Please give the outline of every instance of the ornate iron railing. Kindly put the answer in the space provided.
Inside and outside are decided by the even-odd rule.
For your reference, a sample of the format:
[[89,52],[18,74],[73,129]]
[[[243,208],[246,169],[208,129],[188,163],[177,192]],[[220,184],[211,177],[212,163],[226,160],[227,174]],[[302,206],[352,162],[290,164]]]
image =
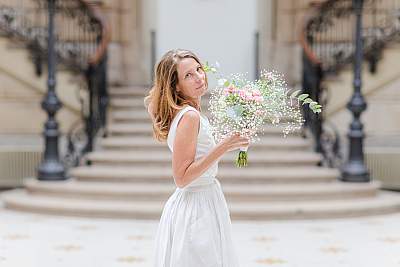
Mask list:
[[[309,94],[314,99],[324,105],[328,103],[330,97],[324,87],[324,80],[331,75],[336,75],[344,67],[353,62],[355,55],[355,44],[354,40],[355,32],[355,10],[354,6],[355,0],[326,0],[328,1],[313,3],[306,17],[300,36],[300,41],[303,51],[303,72],[302,87],[304,92]],[[400,29],[400,0],[364,0],[362,25],[363,54],[370,66],[369,70],[373,73],[377,70],[377,64],[381,56],[382,51],[387,43],[395,40],[399,37]],[[315,151],[322,153],[329,164],[337,166],[340,159],[339,150],[339,135],[335,133],[334,126],[330,124],[330,130],[326,129],[327,125],[324,120],[324,113],[317,115],[304,108],[306,124],[315,139]]]
[[[79,90],[86,89],[89,94],[88,102],[80,96],[82,120],[74,124],[67,134],[68,146],[64,161],[68,166],[76,166],[79,162],[80,157],[85,153],[93,149],[94,138],[100,129],[105,129],[106,121],[106,109],[108,101],[107,88],[107,49],[110,38],[110,27],[101,12],[99,4],[94,1],[78,0],[56,0],[54,14],[55,52],[59,68],[66,69],[81,77],[84,82]],[[48,55],[48,29],[49,25],[48,0],[0,0],[0,32],[10,38],[24,46],[31,52],[37,75],[42,75],[42,65]]]

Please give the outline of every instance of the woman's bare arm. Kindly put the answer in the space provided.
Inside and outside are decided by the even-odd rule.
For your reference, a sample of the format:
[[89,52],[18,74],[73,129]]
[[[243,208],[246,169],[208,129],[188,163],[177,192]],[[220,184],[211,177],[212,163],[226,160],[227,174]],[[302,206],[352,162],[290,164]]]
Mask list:
[[209,153],[196,161],[195,162],[195,157],[199,127],[200,117],[198,113],[194,111],[186,111],[179,122],[177,127],[173,149],[172,165],[175,182],[178,187],[184,187],[203,173],[223,155],[225,151],[224,147],[220,145],[215,146]]
[[184,114],[178,124],[174,141],[173,148],[172,167],[176,185],[181,188],[185,186],[194,180],[206,171],[211,166],[226,152],[237,148],[241,146],[246,146],[249,144],[248,139],[237,134],[231,136],[225,139],[212,148],[206,155],[195,161],[195,157],[200,120],[200,117],[198,113],[194,111],[186,111]]

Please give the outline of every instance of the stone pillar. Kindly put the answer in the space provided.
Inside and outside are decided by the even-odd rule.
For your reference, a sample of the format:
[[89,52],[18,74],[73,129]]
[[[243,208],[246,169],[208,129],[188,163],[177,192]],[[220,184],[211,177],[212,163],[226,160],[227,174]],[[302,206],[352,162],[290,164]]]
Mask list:
[[260,60],[261,68],[265,68],[270,70],[274,69],[285,74],[285,78],[290,86],[300,84],[301,80],[301,48],[298,41],[301,27],[304,23],[303,18],[308,9],[309,4],[313,0],[271,0],[269,1],[259,0],[259,23],[261,47],[260,56]]
[[146,61],[149,60],[150,56],[148,49],[149,44],[147,44],[149,38],[144,31],[146,26],[146,17],[155,15],[143,9],[153,0],[142,1],[140,0],[103,0],[104,5],[104,10],[111,24],[112,34],[112,41],[109,48],[109,81],[111,85],[123,85],[136,84],[141,85],[149,83],[150,77],[148,71],[149,67],[146,65]]

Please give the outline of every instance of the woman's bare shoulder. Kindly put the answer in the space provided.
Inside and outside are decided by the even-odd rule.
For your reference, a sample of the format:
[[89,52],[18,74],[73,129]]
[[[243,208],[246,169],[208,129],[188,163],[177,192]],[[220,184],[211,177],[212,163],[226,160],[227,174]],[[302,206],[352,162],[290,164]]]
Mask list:
[[199,113],[193,110],[187,110],[182,116],[182,117],[179,121],[177,127],[179,130],[183,130],[185,132],[189,132],[198,129],[200,121],[200,117]]
[[193,110],[187,110],[182,116],[181,122],[190,123],[198,123],[200,121],[200,117],[199,113]]

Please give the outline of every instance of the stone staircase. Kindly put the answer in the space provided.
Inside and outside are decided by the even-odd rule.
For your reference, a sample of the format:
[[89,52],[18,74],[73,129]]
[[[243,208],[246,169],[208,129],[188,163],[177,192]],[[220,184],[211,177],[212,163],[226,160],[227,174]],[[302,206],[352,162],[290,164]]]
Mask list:
[[[9,191],[2,194],[5,207],[17,210],[50,214],[95,217],[146,219],[159,219],[163,206],[176,187],[173,181],[171,166],[171,154],[166,145],[157,143],[152,137],[150,120],[143,104],[144,88],[136,87],[111,88],[110,124],[108,128],[109,136],[100,140],[98,150],[87,155],[88,165],[78,167],[70,171],[71,178],[65,181],[45,182],[32,178],[25,179],[24,184],[25,188]],[[366,183],[345,183],[338,181],[339,171],[317,166],[322,157],[312,151],[310,140],[302,137],[299,132],[284,138],[278,127],[265,126],[265,133],[260,142],[251,146],[249,150],[249,167],[240,170],[233,165],[237,152],[229,152],[220,159],[218,177],[221,183],[231,214],[232,220],[260,220],[330,218],[368,215],[394,212],[400,210],[400,195],[379,190],[381,184],[377,181]]]

